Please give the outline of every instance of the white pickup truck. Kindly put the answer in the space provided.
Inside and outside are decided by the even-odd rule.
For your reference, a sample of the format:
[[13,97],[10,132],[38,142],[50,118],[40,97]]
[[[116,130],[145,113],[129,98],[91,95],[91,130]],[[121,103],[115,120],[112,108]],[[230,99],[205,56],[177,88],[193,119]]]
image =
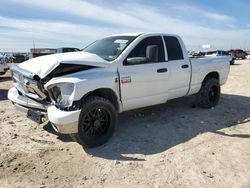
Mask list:
[[94,42],[88,46],[82,51],[69,53],[49,55],[36,58],[29,60],[11,68],[14,82],[14,87],[9,90],[8,97],[19,110],[26,112],[28,117],[40,123],[48,118],[56,132],[67,134],[77,133],[78,139],[83,146],[87,147],[93,147],[98,146],[106,142],[113,135],[117,121],[117,114],[125,111],[163,103],[175,98],[196,94],[197,98],[197,104],[205,108],[213,107],[218,103],[220,96],[220,85],[225,84],[229,73],[229,63],[224,57],[214,57],[189,59],[184,44],[179,36],[159,33],[134,33],[130,34],[123,34],[111,36]]

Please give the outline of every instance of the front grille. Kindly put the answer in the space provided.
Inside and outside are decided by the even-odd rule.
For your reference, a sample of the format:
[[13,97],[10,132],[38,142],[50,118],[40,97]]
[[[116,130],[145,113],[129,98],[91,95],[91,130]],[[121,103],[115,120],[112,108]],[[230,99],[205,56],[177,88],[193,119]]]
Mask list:
[[39,86],[39,81],[34,80],[32,74],[27,72],[26,70],[22,71],[22,69],[16,66],[15,66],[11,68],[13,81],[15,86],[22,94],[27,96],[36,100],[43,100],[47,98],[47,97],[41,90]]

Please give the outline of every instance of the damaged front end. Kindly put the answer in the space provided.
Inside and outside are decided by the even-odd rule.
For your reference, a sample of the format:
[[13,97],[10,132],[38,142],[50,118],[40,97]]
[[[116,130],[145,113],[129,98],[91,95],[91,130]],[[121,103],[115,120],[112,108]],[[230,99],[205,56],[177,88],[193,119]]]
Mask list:
[[44,84],[38,76],[26,70],[21,68],[18,66],[12,66],[11,69],[12,77],[14,85],[14,87],[10,89],[8,93],[8,97],[12,102],[17,110],[27,113],[27,117],[35,121],[40,124],[41,123],[47,120],[47,108],[51,102],[51,101],[47,92],[44,88],[43,86]]
[[54,78],[74,73],[81,71],[88,70],[96,67],[97,66],[83,65],[64,64],[60,64],[52,70],[47,76],[42,79],[37,75],[29,71],[18,66],[12,66],[11,70],[14,86],[14,87],[10,89],[8,93],[8,97],[12,102],[17,110],[27,113],[27,117],[40,124],[44,122],[48,119],[47,112],[49,106],[54,105],[57,109],[65,111],[69,111],[76,110],[79,106],[78,101],[73,101],[74,83],[58,83],[53,85],[49,85],[47,89],[44,85]]

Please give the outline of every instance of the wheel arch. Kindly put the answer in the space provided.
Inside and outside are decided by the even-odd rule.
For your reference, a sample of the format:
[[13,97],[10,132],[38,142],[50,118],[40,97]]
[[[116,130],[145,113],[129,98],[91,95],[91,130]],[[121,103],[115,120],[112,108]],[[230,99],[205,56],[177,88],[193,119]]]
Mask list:
[[214,71],[209,73],[204,77],[203,81],[203,83],[205,79],[206,80],[208,78],[212,78],[217,79],[220,83],[220,76],[218,72]]
[[87,97],[92,96],[97,96],[102,97],[109,100],[115,107],[117,111],[120,111],[120,106],[119,99],[116,93],[112,89],[108,88],[100,88],[96,89],[92,91],[91,91],[84,95],[81,99],[81,104]]

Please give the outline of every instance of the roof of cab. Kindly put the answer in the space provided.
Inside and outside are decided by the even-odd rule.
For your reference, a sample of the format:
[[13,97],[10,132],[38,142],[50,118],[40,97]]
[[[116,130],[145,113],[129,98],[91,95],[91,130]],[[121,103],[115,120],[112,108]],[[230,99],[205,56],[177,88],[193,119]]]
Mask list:
[[140,32],[136,32],[138,33],[124,33],[112,35],[110,36],[138,36],[145,33]]
[[141,35],[165,35],[178,37],[178,35],[174,34],[165,33],[153,32],[145,32],[147,33],[143,32],[139,32],[135,33],[124,33],[120,34],[110,35],[110,37],[117,36],[136,36],[134,37]]

